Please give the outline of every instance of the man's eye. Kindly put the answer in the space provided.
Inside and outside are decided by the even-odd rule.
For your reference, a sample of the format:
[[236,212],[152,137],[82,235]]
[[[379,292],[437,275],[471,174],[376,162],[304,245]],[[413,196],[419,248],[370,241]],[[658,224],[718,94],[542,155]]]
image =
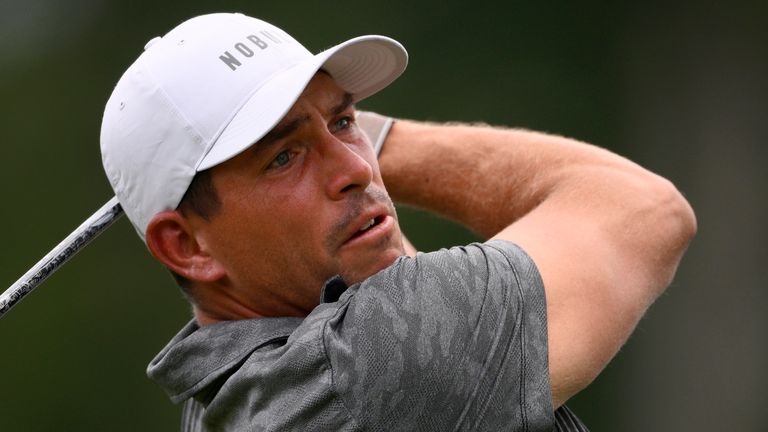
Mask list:
[[292,157],[289,151],[286,150],[279,153],[273,160],[269,166],[269,168],[278,168],[283,166],[289,163]]
[[335,124],[336,130],[343,130],[349,128],[351,124],[351,120],[350,117],[341,117]]

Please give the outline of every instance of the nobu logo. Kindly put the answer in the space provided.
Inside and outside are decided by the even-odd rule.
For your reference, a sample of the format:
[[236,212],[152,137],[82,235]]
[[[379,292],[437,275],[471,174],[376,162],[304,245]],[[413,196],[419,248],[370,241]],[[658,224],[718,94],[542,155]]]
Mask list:
[[[267,31],[261,31],[260,33],[262,37],[255,35],[248,35],[246,38],[247,42],[239,42],[234,45],[234,50],[246,58],[250,58],[254,56],[257,50],[258,51],[266,49],[270,46],[265,39],[277,44],[282,43],[282,41]],[[226,51],[218,58],[233,71],[242,66],[242,62],[233,54],[229,51]]]

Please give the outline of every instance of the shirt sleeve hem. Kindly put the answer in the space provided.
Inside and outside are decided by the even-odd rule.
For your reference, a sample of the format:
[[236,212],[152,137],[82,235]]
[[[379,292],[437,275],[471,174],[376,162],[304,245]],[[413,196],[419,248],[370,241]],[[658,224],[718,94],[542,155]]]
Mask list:
[[521,414],[530,430],[538,430],[542,427],[553,424],[554,419],[548,361],[548,340],[545,290],[542,279],[535,264],[530,256],[516,244],[503,240],[493,240],[485,243],[504,255],[514,272],[518,293],[521,299],[523,322],[521,353],[523,360],[521,395]]

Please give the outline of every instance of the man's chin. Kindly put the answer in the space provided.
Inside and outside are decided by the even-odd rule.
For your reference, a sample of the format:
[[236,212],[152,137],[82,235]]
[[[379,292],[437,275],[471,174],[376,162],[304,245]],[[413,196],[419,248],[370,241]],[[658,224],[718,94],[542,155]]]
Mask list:
[[401,244],[399,248],[393,248],[384,253],[378,255],[375,260],[369,260],[362,264],[356,265],[352,265],[341,271],[340,275],[345,282],[350,285],[360,282],[392,265],[400,256],[407,255]]

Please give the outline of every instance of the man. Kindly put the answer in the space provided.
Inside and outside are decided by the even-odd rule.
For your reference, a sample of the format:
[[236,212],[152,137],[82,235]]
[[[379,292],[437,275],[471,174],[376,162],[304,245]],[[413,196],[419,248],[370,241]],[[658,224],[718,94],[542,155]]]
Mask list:
[[[382,89],[405,69],[406,53],[394,40],[373,36],[357,38],[313,56],[285,32],[259,20],[236,14],[214,14],[191,19],[150,44],[119,82],[106,107],[101,135],[104,167],[125,211],[154,256],[174,274],[193,306],[195,317],[150,364],[148,372],[176,402],[185,401],[184,430],[553,430],[556,409],[595,378],[627,338],[642,314],[670,281],[696,226],[691,208],[670,183],[613,153],[565,138],[518,130],[398,121],[355,111],[354,103]],[[390,197],[459,221],[489,239],[486,243],[416,255],[401,233]],[[557,428],[564,427],[568,411],[557,410]]]

